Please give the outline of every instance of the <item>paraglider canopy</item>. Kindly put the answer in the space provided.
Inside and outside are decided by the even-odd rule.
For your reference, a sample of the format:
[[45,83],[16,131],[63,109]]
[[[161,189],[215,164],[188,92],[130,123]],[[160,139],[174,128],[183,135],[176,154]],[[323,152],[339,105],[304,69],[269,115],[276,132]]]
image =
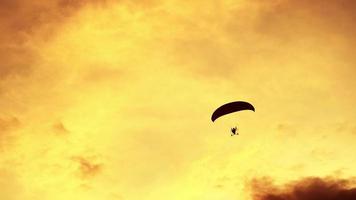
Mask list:
[[223,105],[216,109],[213,114],[212,113],[211,119],[213,122],[220,117],[231,113],[240,111],[245,110],[250,110],[255,111],[255,109],[252,104],[242,101],[234,101],[236,102],[231,102]]

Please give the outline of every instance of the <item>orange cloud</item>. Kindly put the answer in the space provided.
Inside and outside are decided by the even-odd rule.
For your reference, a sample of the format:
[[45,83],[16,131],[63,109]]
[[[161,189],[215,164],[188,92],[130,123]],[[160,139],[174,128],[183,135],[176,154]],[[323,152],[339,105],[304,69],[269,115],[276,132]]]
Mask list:
[[356,187],[352,186],[356,182],[353,180],[340,179],[322,178],[317,178],[313,177],[311,178],[307,178],[288,184],[283,187],[279,187],[273,186],[269,179],[254,180],[251,186],[254,193],[254,200],[318,200],[322,199],[335,200],[350,200],[356,198]]

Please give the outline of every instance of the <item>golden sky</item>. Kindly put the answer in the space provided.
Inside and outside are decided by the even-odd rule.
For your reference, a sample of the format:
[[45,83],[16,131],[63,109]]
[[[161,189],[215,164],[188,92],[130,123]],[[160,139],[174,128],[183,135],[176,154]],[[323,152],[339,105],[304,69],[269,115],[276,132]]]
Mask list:
[[[252,0],[138,0],[134,1],[66,0],[1,0],[0,8],[0,199],[9,200],[136,200],[140,199],[149,200],[259,200],[263,198],[255,194],[263,182],[280,185],[310,177],[331,178],[349,180],[355,176],[356,126],[355,95],[356,75],[354,52],[356,41],[356,3],[351,0],[282,0],[274,1]],[[223,104],[235,100],[251,101],[257,112],[242,112],[223,117],[212,124],[210,117],[215,108]],[[235,125],[239,126],[240,136],[231,137],[229,131]]]

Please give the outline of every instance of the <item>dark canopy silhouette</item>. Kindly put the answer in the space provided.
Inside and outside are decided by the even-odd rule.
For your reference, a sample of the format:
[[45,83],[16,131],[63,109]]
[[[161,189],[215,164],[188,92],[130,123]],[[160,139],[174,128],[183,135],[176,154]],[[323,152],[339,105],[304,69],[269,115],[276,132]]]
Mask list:
[[234,101],[236,102],[231,102],[223,105],[216,109],[213,114],[212,113],[211,119],[213,122],[220,117],[224,115],[239,111],[246,110],[250,110],[255,111],[255,108],[250,103],[242,101]]

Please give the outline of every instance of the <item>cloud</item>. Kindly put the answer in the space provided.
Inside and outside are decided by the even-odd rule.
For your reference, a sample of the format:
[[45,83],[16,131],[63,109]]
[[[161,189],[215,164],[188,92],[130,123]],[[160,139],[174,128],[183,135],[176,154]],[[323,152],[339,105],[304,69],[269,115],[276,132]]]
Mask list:
[[[315,69],[325,63],[318,61],[319,56],[329,60],[327,67],[342,63],[335,63],[340,57],[353,63],[353,48],[356,42],[354,35],[356,31],[354,24],[356,16],[353,12],[356,8],[355,2],[351,0],[333,1],[324,1],[320,0],[312,1],[303,0],[299,1],[293,0],[265,1],[255,0],[247,2],[247,6],[237,6],[241,2],[234,4],[222,3],[218,6],[208,7],[213,4],[200,5],[195,14],[195,18],[188,18],[175,13],[170,13],[162,20],[175,19],[174,23],[170,23],[172,29],[176,31],[176,37],[168,38],[161,38],[161,40],[168,41],[169,46],[173,46],[171,52],[178,59],[181,67],[191,70],[195,77],[232,79],[241,85],[246,81],[259,81],[259,77],[270,70],[279,69],[278,75],[285,73],[285,67],[307,65],[314,69],[308,73],[312,74]],[[191,6],[194,11],[195,7]]]
[[50,36],[54,34],[57,27],[61,26],[67,19],[79,10],[89,4],[97,3],[100,1],[94,0],[81,1],[73,0],[39,1],[10,0],[2,0],[0,6],[0,28],[2,32],[0,36],[0,78],[4,78],[10,75],[25,75],[31,72],[37,54],[35,50],[39,44],[39,41],[46,41]]
[[324,178],[311,177],[287,184],[282,187],[277,187],[273,185],[273,181],[271,179],[267,178],[252,181],[253,199],[256,200],[322,200],[347,200],[356,199],[356,193],[355,180],[352,179],[348,180],[344,179]]
[[21,123],[20,122],[17,117],[3,117],[1,118],[0,119],[0,149],[6,147],[10,142],[13,135],[10,133],[12,133],[11,131],[20,126]]
[[297,37],[309,35],[311,36],[322,32],[326,35],[341,34],[350,38],[356,29],[353,25],[356,18],[356,14],[353,12],[356,8],[356,2],[351,0],[331,1],[326,1],[318,0],[314,1],[302,0],[298,1],[290,0],[283,0],[276,3],[274,3],[267,6],[262,6],[262,11],[259,18],[260,20],[257,27],[260,30],[265,34],[273,34],[273,36],[289,40],[293,38],[287,37],[289,36]]
[[20,121],[15,117],[9,117],[5,118],[0,118],[0,131],[2,132],[12,129],[10,128],[18,127],[20,123]]
[[24,189],[20,183],[17,176],[15,174],[8,170],[0,169],[0,183],[1,193],[0,195],[1,199],[13,200],[25,198],[23,196],[23,189]]
[[72,158],[73,161],[77,162],[78,166],[78,169],[80,173],[80,177],[84,179],[90,178],[93,177],[99,173],[102,169],[102,164],[96,163],[94,160],[80,156],[77,156]]
[[[345,70],[340,66],[344,62],[342,49],[346,51],[353,38],[337,28],[340,23],[346,31],[352,20],[351,6],[346,6],[346,13],[342,12],[340,1],[328,2],[317,0],[319,4],[306,1],[292,1],[264,2],[260,0],[246,1],[197,1],[191,2],[175,1],[121,1],[105,9],[87,7],[98,2],[73,0],[33,1],[8,0],[1,4],[0,28],[4,32],[0,37],[0,89],[2,97],[0,103],[7,113],[17,116],[23,125],[17,135],[16,147],[1,156],[5,163],[12,158],[21,161],[21,165],[8,167],[19,177],[22,185],[29,190],[44,190],[50,199],[92,199],[105,198],[92,195],[112,191],[125,194],[131,199],[142,199],[142,194],[150,193],[151,199],[168,198],[172,193],[179,194],[175,199],[191,199],[206,191],[206,182],[225,175],[233,180],[218,180],[215,185],[219,192],[226,192],[236,184],[233,177],[243,177],[268,172],[270,176],[291,177],[314,174],[318,176],[344,166],[352,166],[352,139],[341,137],[332,130],[312,131],[321,124],[330,127],[328,122],[346,119],[345,110],[354,113],[349,107],[355,98],[341,98],[342,103],[334,100],[342,90],[352,93],[353,89],[342,84],[345,79],[335,76],[344,70],[351,80],[353,70]],[[236,98],[249,99],[259,107],[259,113],[236,120],[244,130],[243,138],[226,141],[226,126],[212,123],[207,119],[217,104]],[[72,189],[82,183],[89,186],[94,185],[90,198],[81,195]],[[92,155],[104,155],[105,163],[82,152],[88,152]],[[336,138],[320,140],[319,134],[329,134]],[[281,135],[292,136],[298,131],[297,137],[276,137],[276,128]],[[335,149],[331,160],[324,149]],[[332,88],[328,83],[334,80],[341,88]],[[9,126],[4,126],[5,135],[11,135]],[[13,86],[8,84],[2,80],[12,80]],[[66,139],[57,139],[58,134]],[[73,154],[78,157],[68,160]],[[195,190],[186,191],[187,187]]]
[[64,134],[69,133],[69,131],[64,125],[62,122],[58,122],[58,123],[53,124],[53,126],[52,126],[54,130],[57,134]]

